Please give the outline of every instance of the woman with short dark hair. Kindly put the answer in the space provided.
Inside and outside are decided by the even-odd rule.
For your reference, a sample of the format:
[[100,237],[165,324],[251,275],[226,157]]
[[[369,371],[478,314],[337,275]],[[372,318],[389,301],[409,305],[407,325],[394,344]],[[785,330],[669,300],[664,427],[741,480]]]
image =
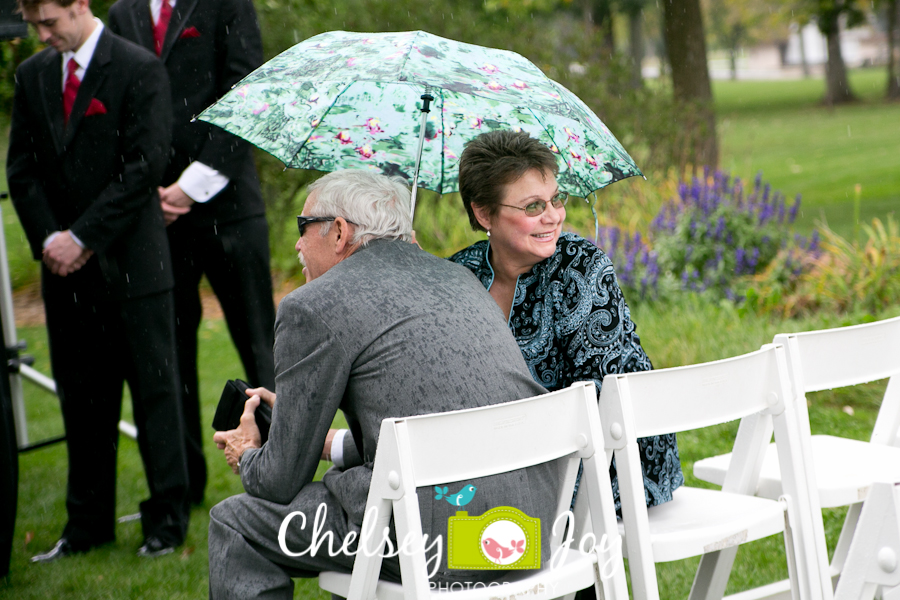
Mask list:
[[[597,246],[574,234],[562,232],[567,195],[559,191],[556,180],[558,169],[552,150],[524,132],[498,131],[485,133],[468,143],[460,159],[460,192],[473,229],[486,231],[488,238],[453,255],[450,259],[469,268],[481,281],[503,311],[535,380],[552,392],[578,381],[594,381],[599,392],[605,374],[651,370],[652,364],[642,348],[610,259]],[[674,434],[639,439],[647,506],[660,504],[672,499],[672,491],[684,483]],[[613,492],[619,508],[618,488],[614,462],[611,468]]]

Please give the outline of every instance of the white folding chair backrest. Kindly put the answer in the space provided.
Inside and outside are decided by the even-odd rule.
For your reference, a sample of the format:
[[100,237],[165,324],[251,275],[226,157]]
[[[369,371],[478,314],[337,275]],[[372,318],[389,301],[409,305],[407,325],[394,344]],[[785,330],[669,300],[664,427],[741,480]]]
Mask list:
[[[600,412],[607,448],[615,453],[629,566],[635,597],[656,597],[656,589],[639,590],[639,586],[656,587],[654,560],[649,544],[649,521],[645,505],[637,438],[690,430],[741,419],[732,461],[722,491],[750,495],[754,493],[764,451],[774,431],[778,444],[780,465],[786,476],[786,493],[791,495],[793,538],[798,579],[804,588],[803,597],[822,598],[821,565],[817,554],[807,470],[803,462],[802,444],[809,442],[801,438],[796,406],[792,398],[783,347],[770,345],[756,352],[733,358],[697,365],[644,372],[606,376],[604,380],[600,400]],[[722,567],[718,557],[703,563],[694,584],[696,589],[704,569],[717,572],[718,585],[723,592],[731,566]]]
[[773,343],[785,345],[792,379],[798,395],[805,393],[855,385],[891,377],[871,438],[872,443],[898,446],[898,429],[900,425],[900,382],[893,376],[900,373],[900,317],[892,319],[849,327],[789,334],[777,334]]
[[[580,458],[585,462],[581,488],[587,492],[594,532],[598,541],[606,535],[612,546],[619,547],[615,513],[593,383],[578,383],[565,390],[514,402],[467,410],[397,419],[386,419],[382,422],[367,505],[366,521],[377,514],[376,532],[381,532],[389,523],[393,512],[398,544],[408,535],[421,540],[422,532],[416,488],[482,477],[557,460],[562,474],[558,494],[558,515],[569,509]],[[349,589],[350,599],[373,599],[381,564],[380,534],[370,538],[374,545],[357,553]],[[427,598],[438,594],[429,590],[424,552],[400,552],[400,563],[404,598]],[[619,568],[602,582],[601,593],[607,597],[628,600],[627,586],[619,553]],[[496,588],[483,588],[454,593],[441,592],[440,597],[476,598],[480,590],[486,596],[496,596]],[[532,585],[532,598],[542,577],[552,575],[546,567],[526,578]],[[551,592],[561,588],[546,585],[536,597],[552,598]],[[588,560],[587,564],[587,588],[594,580],[594,569]],[[551,542],[552,551],[560,545],[561,528]],[[363,530],[370,524],[364,521]]]

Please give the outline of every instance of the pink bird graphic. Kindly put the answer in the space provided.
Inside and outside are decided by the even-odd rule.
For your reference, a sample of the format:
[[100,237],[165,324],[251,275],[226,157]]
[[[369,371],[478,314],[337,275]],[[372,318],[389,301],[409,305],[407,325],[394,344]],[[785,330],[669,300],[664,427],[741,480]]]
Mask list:
[[524,548],[525,540],[511,541],[512,545],[512,548],[504,547],[492,538],[487,538],[483,540],[484,550],[488,556],[493,558],[498,562],[509,557],[514,553],[524,553]]

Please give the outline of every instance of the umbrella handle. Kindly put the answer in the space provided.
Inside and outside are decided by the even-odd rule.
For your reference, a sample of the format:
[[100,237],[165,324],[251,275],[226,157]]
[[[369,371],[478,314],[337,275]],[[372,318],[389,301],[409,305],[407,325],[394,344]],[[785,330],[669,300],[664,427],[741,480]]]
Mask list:
[[435,99],[429,92],[428,87],[421,97],[423,104],[421,111],[420,133],[414,174],[411,191],[411,210],[410,217],[412,225],[414,215],[417,191],[417,187],[421,158],[424,146],[427,118],[430,108],[430,103]]

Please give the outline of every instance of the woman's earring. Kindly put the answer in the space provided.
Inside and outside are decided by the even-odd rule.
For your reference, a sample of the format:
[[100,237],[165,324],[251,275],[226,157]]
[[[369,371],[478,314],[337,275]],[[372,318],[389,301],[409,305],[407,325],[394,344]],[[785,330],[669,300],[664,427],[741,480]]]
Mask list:
[[491,237],[491,233],[490,230],[486,230],[486,234],[489,239]]

